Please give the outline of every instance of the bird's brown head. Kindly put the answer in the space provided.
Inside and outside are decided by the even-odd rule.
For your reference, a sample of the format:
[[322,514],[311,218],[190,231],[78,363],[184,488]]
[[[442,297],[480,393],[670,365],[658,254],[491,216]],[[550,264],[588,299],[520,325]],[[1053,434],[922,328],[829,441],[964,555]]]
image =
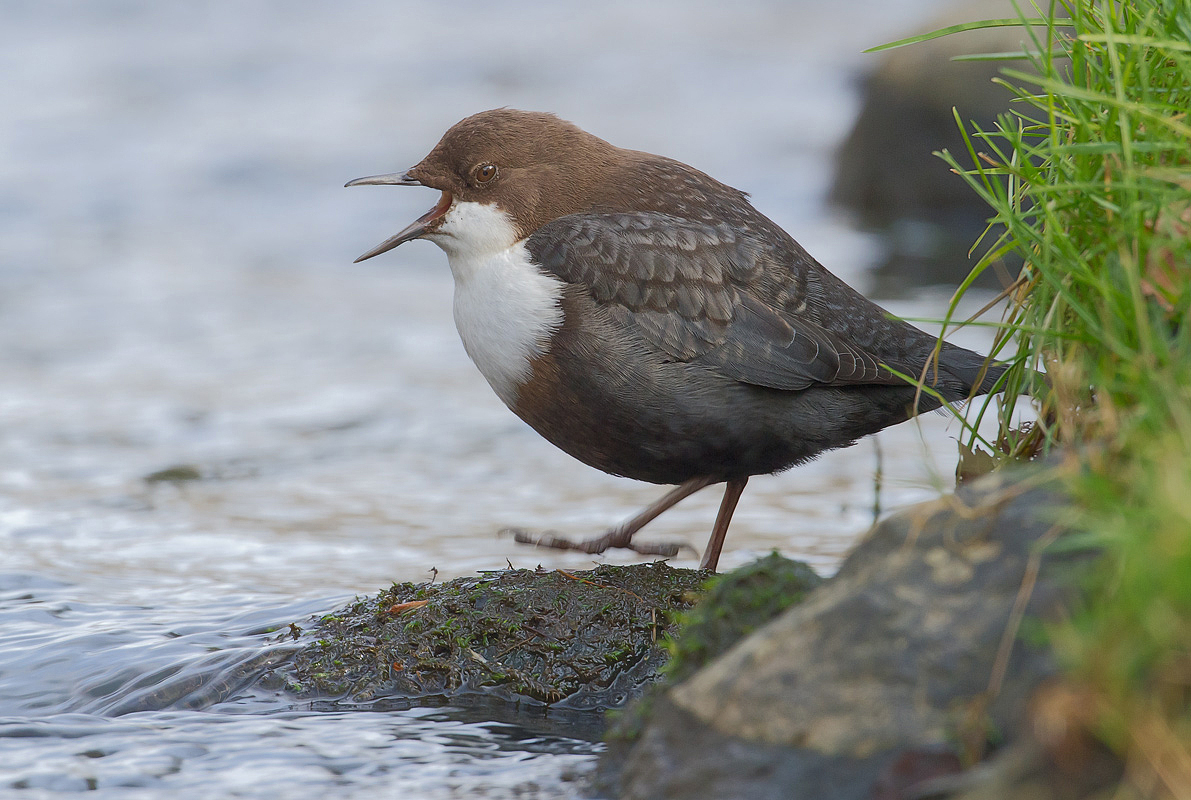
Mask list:
[[448,238],[443,222],[455,205],[471,203],[497,207],[509,218],[518,240],[552,219],[592,208],[625,152],[552,114],[508,109],[499,109],[477,113],[452,126],[426,157],[408,171],[353,180],[347,186],[372,184],[419,185],[441,190],[439,204],[399,233],[356,260],[365,260],[415,238]]

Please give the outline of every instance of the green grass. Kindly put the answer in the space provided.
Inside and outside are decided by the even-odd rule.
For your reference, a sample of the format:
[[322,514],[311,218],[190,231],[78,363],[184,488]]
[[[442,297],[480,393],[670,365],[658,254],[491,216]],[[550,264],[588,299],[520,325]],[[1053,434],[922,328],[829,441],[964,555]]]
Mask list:
[[[1069,619],[1049,632],[1067,671],[1068,687],[1081,699],[1069,720],[1120,753],[1129,767],[1117,797],[1187,797],[1191,791],[1191,323],[1191,0],[1064,0],[1009,21],[1021,29],[1022,53],[987,55],[1006,60],[1003,82],[1016,94],[1012,109],[987,131],[960,120],[968,152],[940,154],[989,203],[991,248],[976,272],[1012,251],[1026,262],[997,335],[996,351],[1013,354],[1005,399],[986,399],[976,416],[997,416],[1000,430],[990,443],[969,428],[968,445],[995,450],[1005,459],[1057,453],[1074,505],[1070,534],[1061,545],[1096,548],[1100,554],[1081,589],[1081,600]],[[1019,390],[1033,387],[1039,421],[1023,429],[1015,425]],[[1040,385],[1035,371],[1047,372],[1049,386]],[[890,47],[954,32],[952,28]]]

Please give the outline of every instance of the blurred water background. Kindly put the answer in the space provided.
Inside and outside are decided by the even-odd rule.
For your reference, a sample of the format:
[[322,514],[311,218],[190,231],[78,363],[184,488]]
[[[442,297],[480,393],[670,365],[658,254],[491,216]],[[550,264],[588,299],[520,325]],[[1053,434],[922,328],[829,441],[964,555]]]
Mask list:
[[[656,498],[659,488],[605,476],[556,451],[505,410],[468,361],[451,323],[449,270],[439,249],[421,241],[357,266],[351,260],[425,211],[437,197],[429,189],[341,189],[347,179],[412,166],[458,118],[498,105],[552,111],[615,144],[674,156],[752,194],[755,205],[790,231],[827,267],[863,291],[879,245],[825,204],[834,150],[857,112],[856,74],[873,59],[861,50],[911,31],[938,11],[939,0],[857,0],[846,7],[807,0],[582,3],[247,0],[165,3],[148,0],[0,0],[0,424],[0,796],[199,797],[566,797],[598,746],[585,731],[487,721],[453,709],[321,714],[260,690],[186,691],[251,659],[270,630],[389,584],[505,567],[590,567],[591,556],[527,549],[494,535],[505,524],[591,536]],[[877,447],[869,441],[779,476],[753,479],[736,515],[720,568],[734,567],[776,548],[828,573],[873,519]],[[881,433],[883,510],[931,497],[952,480],[957,427],[939,414]],[[709,490],[661,517],[646,533],[703,546],[719,496]],[[951,290],[932,288],[885,304],[903,316],[940,316]],[[964,331],[957,342],[986,347],[980,331]],[[173,467],[180,480],[144,479]]]

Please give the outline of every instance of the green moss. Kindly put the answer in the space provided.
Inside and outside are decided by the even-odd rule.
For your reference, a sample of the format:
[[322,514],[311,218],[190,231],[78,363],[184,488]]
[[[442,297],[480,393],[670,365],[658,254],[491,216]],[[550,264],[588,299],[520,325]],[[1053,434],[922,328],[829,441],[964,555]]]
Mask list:
[[682,627],[677,637],[668,641],[673,658],[667,669],[667,677],[674,682],[680,682],[702,666],[725,651],[741,638],[755,630],[789,607],[797,603],[823,580],[805,563],[786,559],[776,552],[737,570],[716,577],[707,583],[706,593],[693,610],[684,616]]

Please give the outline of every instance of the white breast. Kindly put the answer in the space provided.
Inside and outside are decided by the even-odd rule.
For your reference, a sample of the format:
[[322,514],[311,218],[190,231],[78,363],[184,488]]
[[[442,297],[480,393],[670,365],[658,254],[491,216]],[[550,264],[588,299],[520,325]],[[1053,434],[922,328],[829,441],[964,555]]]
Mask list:
[[529,377],[532,359],[548,350],[550,336],[562,323],[561,295],[562,282],[533,266],[523,240],[516,240],[516,232],[507,215],[495,206],[469,202],[455,202],[436,231],[427,236],[446,252],[455,283],[454,317],[464,348],[499,397],[508,405],[516,403],[518,387]]

